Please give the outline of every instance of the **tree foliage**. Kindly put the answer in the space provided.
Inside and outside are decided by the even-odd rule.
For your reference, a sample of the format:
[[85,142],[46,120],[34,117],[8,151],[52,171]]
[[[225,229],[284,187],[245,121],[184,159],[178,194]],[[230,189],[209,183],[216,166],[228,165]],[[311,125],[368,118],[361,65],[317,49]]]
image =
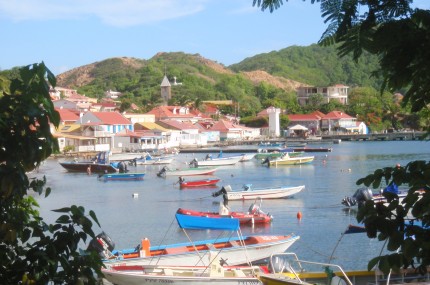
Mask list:
[[11,80],[5,79],[0,100],[0,173],[0,278],[3,284],[46,284],[50,281],[54,284],[75,284],[86,279],[89,284],[96,284],[95,273],[99,273],[102,265],[100,258],[95,252],[80,256],[78,248],[81,242],[85,242],[88,236],[95,237],[92,229],[93,221],[98,222],[95,215],[91,210],[87,215],[84,208],[76,206],[55,210],[61,215],[54,224],[46,224],[39,215],[37,202],[30,194],[49,195],[51,189],[45,187],[46,179],[29,178],[27,173],[35,169],[58,148],[57,142],[50,132],[50,123],[59,126],[59,114],[55,111],[49,95],[49,85],[55,86],[55,76],[41,63],[19,68],[17,78]]
[[[422,112],[424,116],[430,106],[430,68],[428,64],[430,57],[430,10],[411,9],[412,0],[333,0],[311,0],[312,3],[320,2],[322,15],[329,24],[320,41],[322,45],[336,45],[340,56],[351,55],[357,62],[365,52],[377,56],[380,66],[373,72],[380,75],[383,81],[380,89],[393,93],[402,90],[406,91],[402,103],[402,107],[410,106],[412,112]],[[376,265],[387,274],[390,269],[417,267],[423,273],[430,264],[429,237],[430,233],[430,163],[425,161],[413,161],[402,167],[388,167],[376,170],[373,174],[357,181],[358,185],[362,184],[378,188],[382,182],[409,186],[409,193],[400,205],[397,195],[392,196],[385,194],[390,202],[388,206],[370,201],[358,211],[357,220],[364,223],[369,237],[387,241],[387,249],[393,253],[376,257],[369,262],[368,268],[371,269]],[[390,100],[383,100],[382,110],[393,126],[399,116],[401,109]],[[253,0],[253,4],[259,6],[263,11],[267,9],[272,12],[283,4],[283,0]],[[407,214],[412,214],[413,226],[407,226]],[[370,104],[362,103],[353,108],[371,108]],[[417,190],[422,190],[422,198],[417,194]],[[430,131],[430,124],[425,127]],[[375,114],[374,111],[365,115]],[[370,95],[367,99],[374,99]],[[418,227],[417,222],[422,223]]]

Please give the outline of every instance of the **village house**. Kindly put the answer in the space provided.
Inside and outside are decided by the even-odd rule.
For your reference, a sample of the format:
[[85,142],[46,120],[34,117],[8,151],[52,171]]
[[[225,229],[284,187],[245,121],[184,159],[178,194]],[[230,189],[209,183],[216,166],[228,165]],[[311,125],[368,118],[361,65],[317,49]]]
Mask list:
[[332,100],[336,100],[344,105],[348,104],[348,91],[349,87],[341,84],[337,84],[332,86],[324,87],[304,86],[298,87],[297,92],[298,103],[302,106],[308,105],[309,100],[312,95],[321,94],[323,97],[323,103],[328,103]]
[[186,146],[202,146],[207,145],[207,139],[206,135],[199,132],[201,129],[190,122],[184,122],[173,120],[161,120],[156,123],[168,129],[180,131],[178,138],[173,136],[177,134],[172,133],[170,138],[169,143],[171,147]]
[[[304,127],[309,131],[310,135],[315,135],[320,134],[321,126],[321,118],[326,115],[321,112],[317,111],[314,112],[310,114],[290,114],[288,115],[289,121],[289,127],[299,125]],[[290,135],[294,133],[288,133],[287,136],[292,136]]]
[[332,111],[321,118],[321,130],[330,134],[330,133],[335,132],[347,132],[348,128],[355,127],[356,127],[356,118],[353,117],[343,112],[339,111]]

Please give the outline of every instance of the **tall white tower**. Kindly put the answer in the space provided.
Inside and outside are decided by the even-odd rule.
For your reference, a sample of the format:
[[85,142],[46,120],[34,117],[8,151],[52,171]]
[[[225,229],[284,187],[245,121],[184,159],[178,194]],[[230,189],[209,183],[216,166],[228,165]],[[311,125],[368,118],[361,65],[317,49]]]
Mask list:
[[280,112],[281,112],[279,108],[271,107],[270,106],[267,110],[267,111],[269,118],[269,136],[272,137],[279,137],[280,135]]

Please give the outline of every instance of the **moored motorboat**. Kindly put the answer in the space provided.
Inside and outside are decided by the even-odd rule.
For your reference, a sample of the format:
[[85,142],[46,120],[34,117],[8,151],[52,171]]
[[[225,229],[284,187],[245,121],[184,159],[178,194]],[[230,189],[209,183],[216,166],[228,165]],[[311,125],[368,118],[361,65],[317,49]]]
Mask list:
[[230,185],[223,186],[219,191],[212,193],[214,197],[221,195],[226,199],[230,201],[235,200],[254,200],[259,198],[266,199],[287,198],[292,196],[302,191],[305,187],[304,185],[298,186],[284,186],[261,188],[257,188],[253,189],[251,184],[247,184],[242,186],[242,190],[232,190]]
[[196,167],[205,166],[220,166],[233,165],[239,162],[243,157],[243,155],[241,156],[221,157],[213,158],[209,155],[203,160],[198,160],[195,158],[188,164],[193,165]]
[[200,175],[207,175],[212,174],[219,168],[215,167],[193,167],[182,169],[170,169],[166,166],[164,166],[157,174],[157,176],[161,177],[168,176],[179,176]]
[[114,173],[118,171],[118,168],[114,167],[109,161],[109,152],[99,152],[93,160],[87,161],[67,161],[59,162],[59,164],[69,172],[82,172],[90,174],[93,173]]
[[229,229],[234,229],[238,233],[237,237],[232,236],[230,232],[226,238],[220,237],[213,239],[164,245],[150,246],[150,239],[144,238],[138,246],[130,249],[114,250],[115,244],[104,232],[98,235],[90,243],[89,250],[96,250],[103,259],[104,264],[109,265],[127,264],[128,265],[144,265],[148,264],[169,265],[201,265],[206,266],[209,264],[207,258],[211,252],[218,251],[217,258],[227,261],[229,265],[243,265],[252,262],[260,262],[264,260],[274,253],[286,251],[300,237],[293,234],[287,235],[258,235],[242,236],[240,233],[239,220],[228,218],[221,218],[220,223],[212,224],[198,221],[199,220],[204,221],[208,218],[175,214],[176,219],[180,220],[179,225],[184,231],[187,229],[205,229],[225,231],[234,231]]
[[290,156],[289,153],[282,153],[284,154],[280,157],[272,159],[268,158],[261,163],[263,164],[267,164],[268,166],[289,165],[295,165],[306,164],[310,163],[314,160],[314,156]]
[[185,188],[192,187],[192,188],[206,186],[214,186],[221,180],[218,178],[210,178],[195,180],[186,180],[181,176],[180,175],[178,182],[181,188]]
[[134,266],[124,265],[110,266],[101,270],[108,281],[117,285],[133,285],[158,284],[162,283],[182,285],[197,284],[218,284],[227,285],[250,284],[262,284],[256,276],[265,271],[265,267],[259,266],[230,266],[220,265],[216,260],[209,266],[172,266],[154,265]]
[[110,173],[105,174],[100,174],[98,178],[103,181],[136,181],[143,180],[145,175],[145,173]]
[[256,201],[250,206],[248,212],[239,212],[231,211],[228,207],[225,202],[220,204],[220,208],[218,212],[196,211],[195,210],[179,208],[177,211],[177,213],[185,215],[197,216],[201,217],[205,217],[212,220],[208,222],[217,223],[220,218],[229,218],[238,219],[241,225],[248,225],[265,224],[269,223],[273,220],[273,216],[261,210],[261,198],[258,206]]

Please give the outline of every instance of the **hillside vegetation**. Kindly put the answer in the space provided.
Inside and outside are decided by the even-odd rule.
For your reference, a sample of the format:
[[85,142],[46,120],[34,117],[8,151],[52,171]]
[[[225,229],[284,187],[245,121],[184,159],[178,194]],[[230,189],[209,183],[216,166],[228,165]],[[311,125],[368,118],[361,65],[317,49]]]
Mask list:
[[[212,100],[232,100],[240,103],[242,115],[251,116],[263,108],[273,105],[287,109],[291,112],[299,111],[300,107],[295,103],[295,94],[297,86],[306,85],[315,85],[322,86],[339,83],[354,86],[372,86],[377,87],[379,83],[368,76],[377,66],[376,58],[368,57],[356,65],[350,58],[338,59],[334,47],[321,47],[317,45],[307,47],[293,47],[245,59],[243,62],[228,67],[196,54],[186,54],[181,52],[167,53],[159,53],[147,60],[125,57],[108,59],[73,69],[57,76],[57,86],[77,89],[79,93],[92,97],[101,98],[106,90],[120,91],[126,96],[122,97],[122,102],[134,103],[146,110],[160,103],[160,85],[165,73],[172,85],[172,104],[191,104],[197,101]],[[174,86],[175,78],[179,84]]]

